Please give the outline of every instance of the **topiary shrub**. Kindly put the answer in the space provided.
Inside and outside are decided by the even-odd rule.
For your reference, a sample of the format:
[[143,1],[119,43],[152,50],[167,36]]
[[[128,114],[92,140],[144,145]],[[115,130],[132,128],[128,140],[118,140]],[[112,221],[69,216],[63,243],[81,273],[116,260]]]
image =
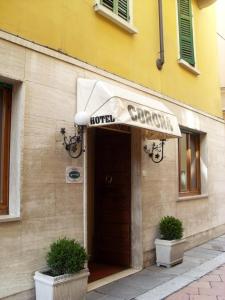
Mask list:
[[69,273],[75,273],[83,269],[84,269],[84,265],[87,259],[87,255],[85,250],[80,244],[80,243],[72,239],[63,238],[51,243],[50,250],[47,254],[47,264],[50,269],[51,276],[56,276]]
[[166,240],[170,240],[181,239],[183,235],[183,229],[182,222],[178,219],[172,216],[166,216],[162,218],[160,222],[160,234],[162,239]]

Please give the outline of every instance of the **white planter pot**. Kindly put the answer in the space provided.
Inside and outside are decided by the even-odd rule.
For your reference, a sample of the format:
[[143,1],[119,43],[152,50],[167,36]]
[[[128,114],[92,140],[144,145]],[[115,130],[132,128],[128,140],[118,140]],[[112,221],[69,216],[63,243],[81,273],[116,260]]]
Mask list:
[[164,266],[169,267],[176,264],[180,263],[183,261],[183,257],[185,245],[186,241],[182,239],[183,240],[174,240],[170,241],[166,240],[157,239],[155,240],[156,250],[156,262],[158,266]]
[[67,274],[54,277],[47,275],[37,271],[34,276],[35,284],[36,296],[36,300],[63,300],[61,299],[70,300],[82,300],[86,299],[87,283],[89,273],[88,269],[85,269],[75,274]]

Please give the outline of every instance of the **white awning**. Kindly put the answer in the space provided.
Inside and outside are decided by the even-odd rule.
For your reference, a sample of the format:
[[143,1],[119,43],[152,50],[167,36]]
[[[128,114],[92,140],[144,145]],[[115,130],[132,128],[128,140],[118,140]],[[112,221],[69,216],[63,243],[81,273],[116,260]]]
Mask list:
[[122,124],[142,128],[147,130],[148,139],[164,139],[176,137],[180,137],[181,135],[176,116],[162,103],[151,96],[144,96],[119,87],[100,80],[94,80],[79,78],[77,82],[77,112],[87,112],[89,119],[88,127],[96,126],[104,126],[116,124]]

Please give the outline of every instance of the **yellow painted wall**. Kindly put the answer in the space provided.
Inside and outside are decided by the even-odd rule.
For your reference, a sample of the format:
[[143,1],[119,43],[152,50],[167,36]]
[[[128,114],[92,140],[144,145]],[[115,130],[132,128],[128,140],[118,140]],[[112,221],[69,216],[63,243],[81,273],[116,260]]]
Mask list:
[[94,0],[0,0],[0,29],[9,32],[40,44],[60,51],[125,78],[162,93],[183,102],[217,116],[222,116],[218,74],[216,38],[215,9],[214,5],[200,11],[195,0],[193,2],[196,56],[197,66],[201,73],[198,77],[178,65],[178,41],[176,13],[176,0],[164,0],[165,56],[166,61],[162,71],[158,71],[155,64],[159,50],[159,41],[157,5],[158,1],[154,0],[133,0],[134,25],[138,28],[138,33],[134,35],[128,33],[102,16],[96,13],[93,8]]

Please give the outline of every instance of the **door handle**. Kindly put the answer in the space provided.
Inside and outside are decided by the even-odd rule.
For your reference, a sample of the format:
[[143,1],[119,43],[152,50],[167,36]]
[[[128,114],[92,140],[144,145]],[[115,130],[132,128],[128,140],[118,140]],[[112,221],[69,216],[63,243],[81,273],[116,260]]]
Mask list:
[[106,175],[105,180],[105,184],[110,185],[112,184],[112,176],[110,175]]

